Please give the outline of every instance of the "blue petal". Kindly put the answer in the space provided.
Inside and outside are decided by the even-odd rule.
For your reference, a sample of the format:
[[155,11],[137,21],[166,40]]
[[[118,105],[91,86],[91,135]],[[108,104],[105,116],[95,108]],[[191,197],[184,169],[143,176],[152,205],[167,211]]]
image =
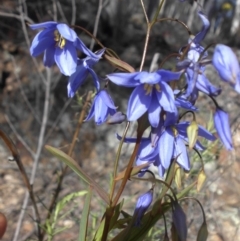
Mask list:
[[88,70],[83,66],[81,65],[77,67],[76,72],[71,75],[69,79],[68,90],[68,97],[70,97],[72,98],[79,87],[82,85],[88,74]]
[[215,127],[220,138],[222,142],[228,151],[233,149],[231,133],[229,122],[229,118],[227,113],[224,111],[218,108],[214,116],[214,121]]
[[165,168],[163,167],[161,163],[158,165],[157,164],[158,168],[158,173],[160,177],[163,177],[165,172]]
[[171,112],[175,112],[176,108],[175,103],[174,96],[173,92],[171,88],[168,84],[164,82],[160,82],[161,92],[160,94],[157,94],[158,99],[159,103],[163,108],[166,111]]
[[211,84],[208,80],[205,75],[201,74],[199,74],[198,77],[196,84],[196,88],[206,94],[212,96],[218,96],[221,92],[221,88],[218,88]]
[[93,78],[94,84],[98,92],[100,90],[100,86],[99,79],[97,75],[94,70],[93,70],[90,68],[88,68],[89,73],[91,74]]
[[88,56],[92,58],[98,59],[98,55],[94,54],[91,50],[87,48],[85,44],[78,38],[77,37],[74,43],[75,47]]
[[54,56],[55,52],[55,47],[53,46],[54,47],[50,47],[45,50],[43,60],[44,66],[51,67],[55,62]]
[[93,58],[88,56],[88,57],[85,58],[85,60],[88,66],[91,67],[97,63],[100,59],[105,51],[105,49],[102,49],[98,51],[94,54],[98,57],[97,58]]
[[139,79],[140,81],[140,83],[145,84],[143,83],[150,84],[156,84],[161,80],[161,76],[157,73],[156,72],[150,73],[143,71],[139,73],[136,79]]
[[108,94],[106,90],[103,90],[99,92],[99,98],[101,98],[104,102],[105,105],[109,108],[113,109],[117,109],[117,106],[116,108],[112,99],[109,94]]
[[89,113],[85,120],[84,119],[85,122],[88,121],[93,118],[95,111],[94,112],[95,108],[95,98],[94,100],[91,107],[89,111]]
[[75,42],[77,38],[77,33],[76,35],[75,31],[70,28],[69,27],[69,26],[63,23],[59,24],[57,24],[57,28],[60,34],[66,39],[72,42]]
[[198,136],[200,136],[206,138],[207,140],[214,141],[216,140],[216,137],[210,132],[203,127],[204,126],[198,125]]
[[58,23],[53,21],[50,21],[46,22],[37,24],[33,24],[29,25],[30,28],[34,30],[36,29],[43,28],[55,28],[57,24]]
[[98,126],[99,125],[106,121],[108,113],[108,107],[106,106],[104,101],[99,94],[98,94],[95,100],[95,122]]
[[132,93],[129,100],[128,104],[127,115],[129,121],[134,121],[136,120],[144,114],[148,109],[151,102],[151,97],[150,95],[146,95],[145,90],[143,85],[139,85],[141,86],[136,87]]
[[136,73],[115,73],[107,75],[107,76],[109,80],[117,85],[129,87],[135,87],[139,85],[140,83],[139,79],[137,78],[139,74],[139,72],[134,72]]
[[176,112],[167,112],[166,114],[166,118],[164,124],[166,127],[173,126],[175,126],[177,123],[178,119],[178,115],[176,115]]
[[161,107],[158,102],[158,100],[154,91],[153,90],[151,104],[149,105],[148,112],[148,118],[150,123],[152,127],[156,128],[159,124],[160,118]]
[[240,69],[238,60],[236,56],[230,47],[227,46],[222,44],[218,44],[215,48],[212,60],[213,64],[221,78],[226,82],[230,82],[228,83],[233,86],[238,82],[240,81],[239,77]]
[[186,170],[189,171],[190,169],[190,163],[186,147],[184,143],[181,139],[180,137],[177,137],[175,141],[174,157],[177,157],[178,155],[177,162],[178,164]]
[[182,73],[183,72],[174,72],[166,70],[161,69],[155,72],[158,73],[161,77],[161,81],[170,82],[168,81],[178,80],[180,77]]
[[198,44],[199,43],[204,39],[210,27],[210,23],[206,15],[201,11],[199,11],[198,14],[201,19],[203,23],[203,26],[201,31],[196,35],[194,39],[194,43]]
[[62,74],[69,76],[73,74],[76,70],[77,64],[77,55],[76,50],[73,45],[69,42],[67,41],[65,46],[64,49],[58,48],[56,48],[55,57],[55,61],[59,68]]
[[52,46],[54,49],[55,40],[54,42],[53,30],[44,30],[40,32],[39,32],[34,38],[31,45],[30,50],[31,55],[35,57],[42,53],[44,50]]
[[166,169],[169,167],[171,160],[173,156],[174,144],[174,136],[172,132],[171,128],[166,128],[166,130],[165,130],[160,138],[159,147],[159,156],[163,167]]

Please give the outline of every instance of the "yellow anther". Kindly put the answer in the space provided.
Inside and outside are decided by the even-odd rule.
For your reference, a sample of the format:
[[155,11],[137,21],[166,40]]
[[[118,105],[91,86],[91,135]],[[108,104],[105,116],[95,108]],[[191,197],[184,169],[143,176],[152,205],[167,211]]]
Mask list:
[[224,3],[222,6],[222,10],[227,10],[225,11],[230,10],[232,9],[232,5],[229,3]]
[[54,33],[54,39],[57,43],[58,46],[62,49],[63,49],[66,43],[66,39],[62,37],[58,31],[59,30],[55,30]]
[[146,95],[150,94],[152,91],[153,86],[148,84],[144,84],[144,90],[146,90]]
[[171,128],[173,132],[174,137],[177,137],[178,133],[177,129],[173,126]]
[[159,84],[152,85],[146,84],[144,84],[144,90],[146,90],[146,95],[150,94],[151,93],[153,88],[155,88],[159,93],[161,91],[160,86]]
[[156,84],[155,87],[158,92],[160,92],[161,91],[160,86],[159,84]]

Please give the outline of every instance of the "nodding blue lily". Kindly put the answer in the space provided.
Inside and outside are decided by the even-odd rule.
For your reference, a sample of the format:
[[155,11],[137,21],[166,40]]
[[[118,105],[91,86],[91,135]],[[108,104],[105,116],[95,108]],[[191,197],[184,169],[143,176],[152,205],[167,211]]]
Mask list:
[[104,90],[100,90],[96,95],[93,101],[93,103],[90,110],[88,115],[85,120],[86,121],[90,120],[94,115],[95,119],[95,123],[98,125],[102,124],[102,123],[106,122],[108,115],[114,115],[116,112],[117,107],[115,107],[115,106],[112,99],[105,89]]
[[140,226],[141,222],[141,220],[144,214],[147,210],[151,204],[153,199],[153,190],[150,190],[144,194],[140,195],[137,201],[133,217],[136,219],[135,222],[135,226]]
[[234,88],[236,92],[240,93],[240,69],[238,60],[236,56],[230,47],[227,46],[222,44],[218,44],[215,48],[212,60],[213,65],[217,71],[222,80],[228,83]]
[[96,86],[97,91],[101,90],[100,89],[100,85],[99,80],[96,74],[92,68],[100,59],[103,54],[105,50],[106,49],[103,49],[95,53],[96,57],[96,58],[89,57],[89,56],[83,59],[78,59],[78,64],[75,72],[70,76],[69,81],[67,88],[68,90],[68,97],[73,97],[78,89],[84,82],[89,74],[93,77],[95,88]]
[[77,65],[77,49],[81,51],[88,56],[95,58],[95,54],[90,51],[85,45],[78,37],[74,30],[73,30],[63,23],[59,23],[52,21],[42,23],[29,25],[32,30],[40,29],[44,29],[35,36],[31,45],[30,50],[31,55],[35,57],[39,55],[44,52],[43,62],[45,66],[50,67],[56,62],[56,63],[60,70],[64,75],[69,76],[75,72]]
[[175,104],[174,95],[172,90],[168,83],[168,82],[179,79],[182,73],[183,72],[174,72],[161,69],[155,72],[150,73],[145,71],[141,72],[129,73],[115,73],[107,75],[110,81],[118,85],[122,86],[131,87],[135,87],[130,97],[128,104],[127,113],[127,117],[129,121],[134,121],[138,119],[146,112],[148,112],[148,118],[150,123],[152,127],[157,127],[159,123],[160,119],[160,114],[162,109],[168,112],[176,112],[177,110]]
[[228,151],[233,149],[231,133],[229,122],[229,118],[228,113],[219,108],[218,107],[214,115],[214,122],[215,128],[221,141]]

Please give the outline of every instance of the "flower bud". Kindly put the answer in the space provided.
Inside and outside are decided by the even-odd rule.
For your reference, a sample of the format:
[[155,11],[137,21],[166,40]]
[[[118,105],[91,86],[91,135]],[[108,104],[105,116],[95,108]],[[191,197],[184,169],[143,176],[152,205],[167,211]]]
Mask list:
[[151,190],[144,194],[139,197],[137,201],[136,207],[134,212],[135,222],[135,226],[140,226],[140,223],[142,218],[144,214],[151,204],[153,199],[153,191],[151,188]]
[[219,108],[218,108],[215,113],[214,116],[214,124],[220,139],[228,151],[233,149],[232,142],[231,132],[230,128],[229,121],[228,113]]
[[238,60],[236,56],[230,47],[227,46],[222,44],[218,44],[215,48],[213,56],[212,62],[219,75],[223,81],[228,82],[239,94],[240,92],[240,69]]
[[179,204],[178,202],[174,202],[174,209],[172,217],[173,219],[173,223],[178,236],[180,241],[186,241],[187,237],[187,231],[186,216],[183,210]]

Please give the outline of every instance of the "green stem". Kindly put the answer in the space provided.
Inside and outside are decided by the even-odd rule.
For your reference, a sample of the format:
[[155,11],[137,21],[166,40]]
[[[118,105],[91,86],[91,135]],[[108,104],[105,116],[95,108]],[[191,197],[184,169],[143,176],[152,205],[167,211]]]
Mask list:
[[110,203],[111,205],[112,201],[113,196],[116,183],[115,179],[117,175],[117,171],[120,157],[121,152],[124,141],[124,139],[126,135],[130,125],[130,122],[127,122],[127,124],[123,134],[122,138],[118,147],[117,153],[114,166],[113,178],[113,182],[110,193]]

